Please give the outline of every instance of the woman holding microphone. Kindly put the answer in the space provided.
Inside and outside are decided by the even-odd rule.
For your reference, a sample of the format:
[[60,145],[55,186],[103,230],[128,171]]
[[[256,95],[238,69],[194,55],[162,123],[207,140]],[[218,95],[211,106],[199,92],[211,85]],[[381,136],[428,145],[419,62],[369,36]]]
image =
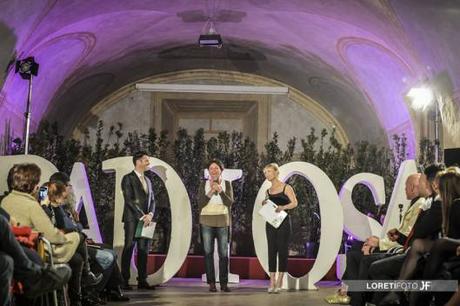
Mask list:
[[209,179],[202,183],[199,190],[198,197],[200,228],[205,257],[205,263],[207,282],[209,285],[209,291],[216,292],[216,282],[213,257],[214,251],[214,241],[217,240],[219,259],[219,278],[221,291],[226,292],[230,292],[228,285],[228,246],[230,233],[231,219],[231,207],[234,201],[233,192],[231,182],[223,180],[221,175],[224,168],[221,161],[214,159],[208,165]]

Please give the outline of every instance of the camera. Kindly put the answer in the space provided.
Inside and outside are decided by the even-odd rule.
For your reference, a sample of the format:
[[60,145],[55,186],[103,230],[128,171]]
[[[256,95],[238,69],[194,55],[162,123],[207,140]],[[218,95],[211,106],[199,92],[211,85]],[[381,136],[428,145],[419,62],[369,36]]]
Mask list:
[[44,186],[42,186],[41,188],[40,186],[38,197],[40,202],[44,201],[47,198],[48,194],[48,187]]

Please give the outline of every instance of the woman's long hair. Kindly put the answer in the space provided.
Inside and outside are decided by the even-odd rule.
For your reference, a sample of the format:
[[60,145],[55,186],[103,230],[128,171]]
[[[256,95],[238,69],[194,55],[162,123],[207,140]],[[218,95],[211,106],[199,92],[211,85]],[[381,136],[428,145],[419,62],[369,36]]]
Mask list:
[[50,202],[54,204],[56,204],[58,199],[67,195],[66,192],[66,185],[60,182],[49,182],[51,183],[47,183],[48,191],[48,197]]
[[456,199],[460,199],[460,168],[456,167],[450,167],[441,173],[439,177],[439,191],[442,202],[442,213],[443,219],[442,228],[443,236],[447,236],[449,231],[450,213],[451,208],[453,203]]

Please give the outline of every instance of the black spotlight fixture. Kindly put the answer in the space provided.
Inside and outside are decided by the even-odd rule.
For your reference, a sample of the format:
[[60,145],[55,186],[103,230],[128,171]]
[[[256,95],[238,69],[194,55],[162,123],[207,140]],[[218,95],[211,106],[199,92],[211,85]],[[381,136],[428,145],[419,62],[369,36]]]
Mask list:
[[28,58],[16,61],[16,67],[15,72],[20,74],[20,75],[23,79],[30,80],[32,75],[37,77],[39,67],[39,63],[35,62],[34,57],[28,57]]
[[16,61],[15,72],[20,74],[23,79],[28,80],[28,95],[27,100],[26,111],[24,114],[25,117],[24,136],[25,141],[24,152],[27,155],[29,151],[29,140],[30,130],[31,114],[32,92],[32,76],[37,76],[38,72],[39,64],[35,62],[34,57],[29,57],[24,59]]

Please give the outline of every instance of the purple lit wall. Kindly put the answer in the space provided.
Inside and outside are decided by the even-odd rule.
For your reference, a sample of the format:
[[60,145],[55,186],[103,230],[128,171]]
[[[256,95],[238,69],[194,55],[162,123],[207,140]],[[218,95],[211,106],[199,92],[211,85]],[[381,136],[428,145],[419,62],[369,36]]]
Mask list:
[[[19,1],[0,1],[0,37],[13,36],[13,40],[0,39],[0,49],[9,51],[0,52],[0,65],[5,68],[15,49],[19,58],[33,55],[40,64],[40,74],[34,82],[33,115],[33,129],[42,118],[56,119],[71,129],[90,108],[102,98],[124,85],[157,73],[195,68],[207,68],[245,71],[277,79],[293,86],[313,97],[339,120],[353,140],[377,137],[382,129],[390,138],[392,133],[404,133],[409,137],[410,156],[414,155],[416,143],[414,125],[402,95],[422,77],[426,66],[436,64],[437,69],[448,68],[455,85],[460,68],[441,61],[443,49],[449,49],[448,41],[433,46],[430,52],[423,50],[429,43],[429,36],[422,41],[410,41],[421,37],[419,23],[428,22],[419,17],[427,15],[424,10],[410,11],[410,0],[403,6],[390,1],[341,1],[221,0],[213,12],[212,1],[182,1],[53,0]],[[10,120],[15,133],[21,135],[27,87],[27,83],[12,71],[4,74],[0,97],[0,135],[4,129],[5,121]],[[212,56],[191,56],[196,41],[209,14],[215,15],[217,29],[222,34],[227,45],[233,44],[252,57],[242,59],[227,51],[208,52]],[[172,56],[174,47],[192,51]],[[454,18],[459,14],[450,12],[446,18]],[[221,59],[214,55],[219,52],[225,55]]]

